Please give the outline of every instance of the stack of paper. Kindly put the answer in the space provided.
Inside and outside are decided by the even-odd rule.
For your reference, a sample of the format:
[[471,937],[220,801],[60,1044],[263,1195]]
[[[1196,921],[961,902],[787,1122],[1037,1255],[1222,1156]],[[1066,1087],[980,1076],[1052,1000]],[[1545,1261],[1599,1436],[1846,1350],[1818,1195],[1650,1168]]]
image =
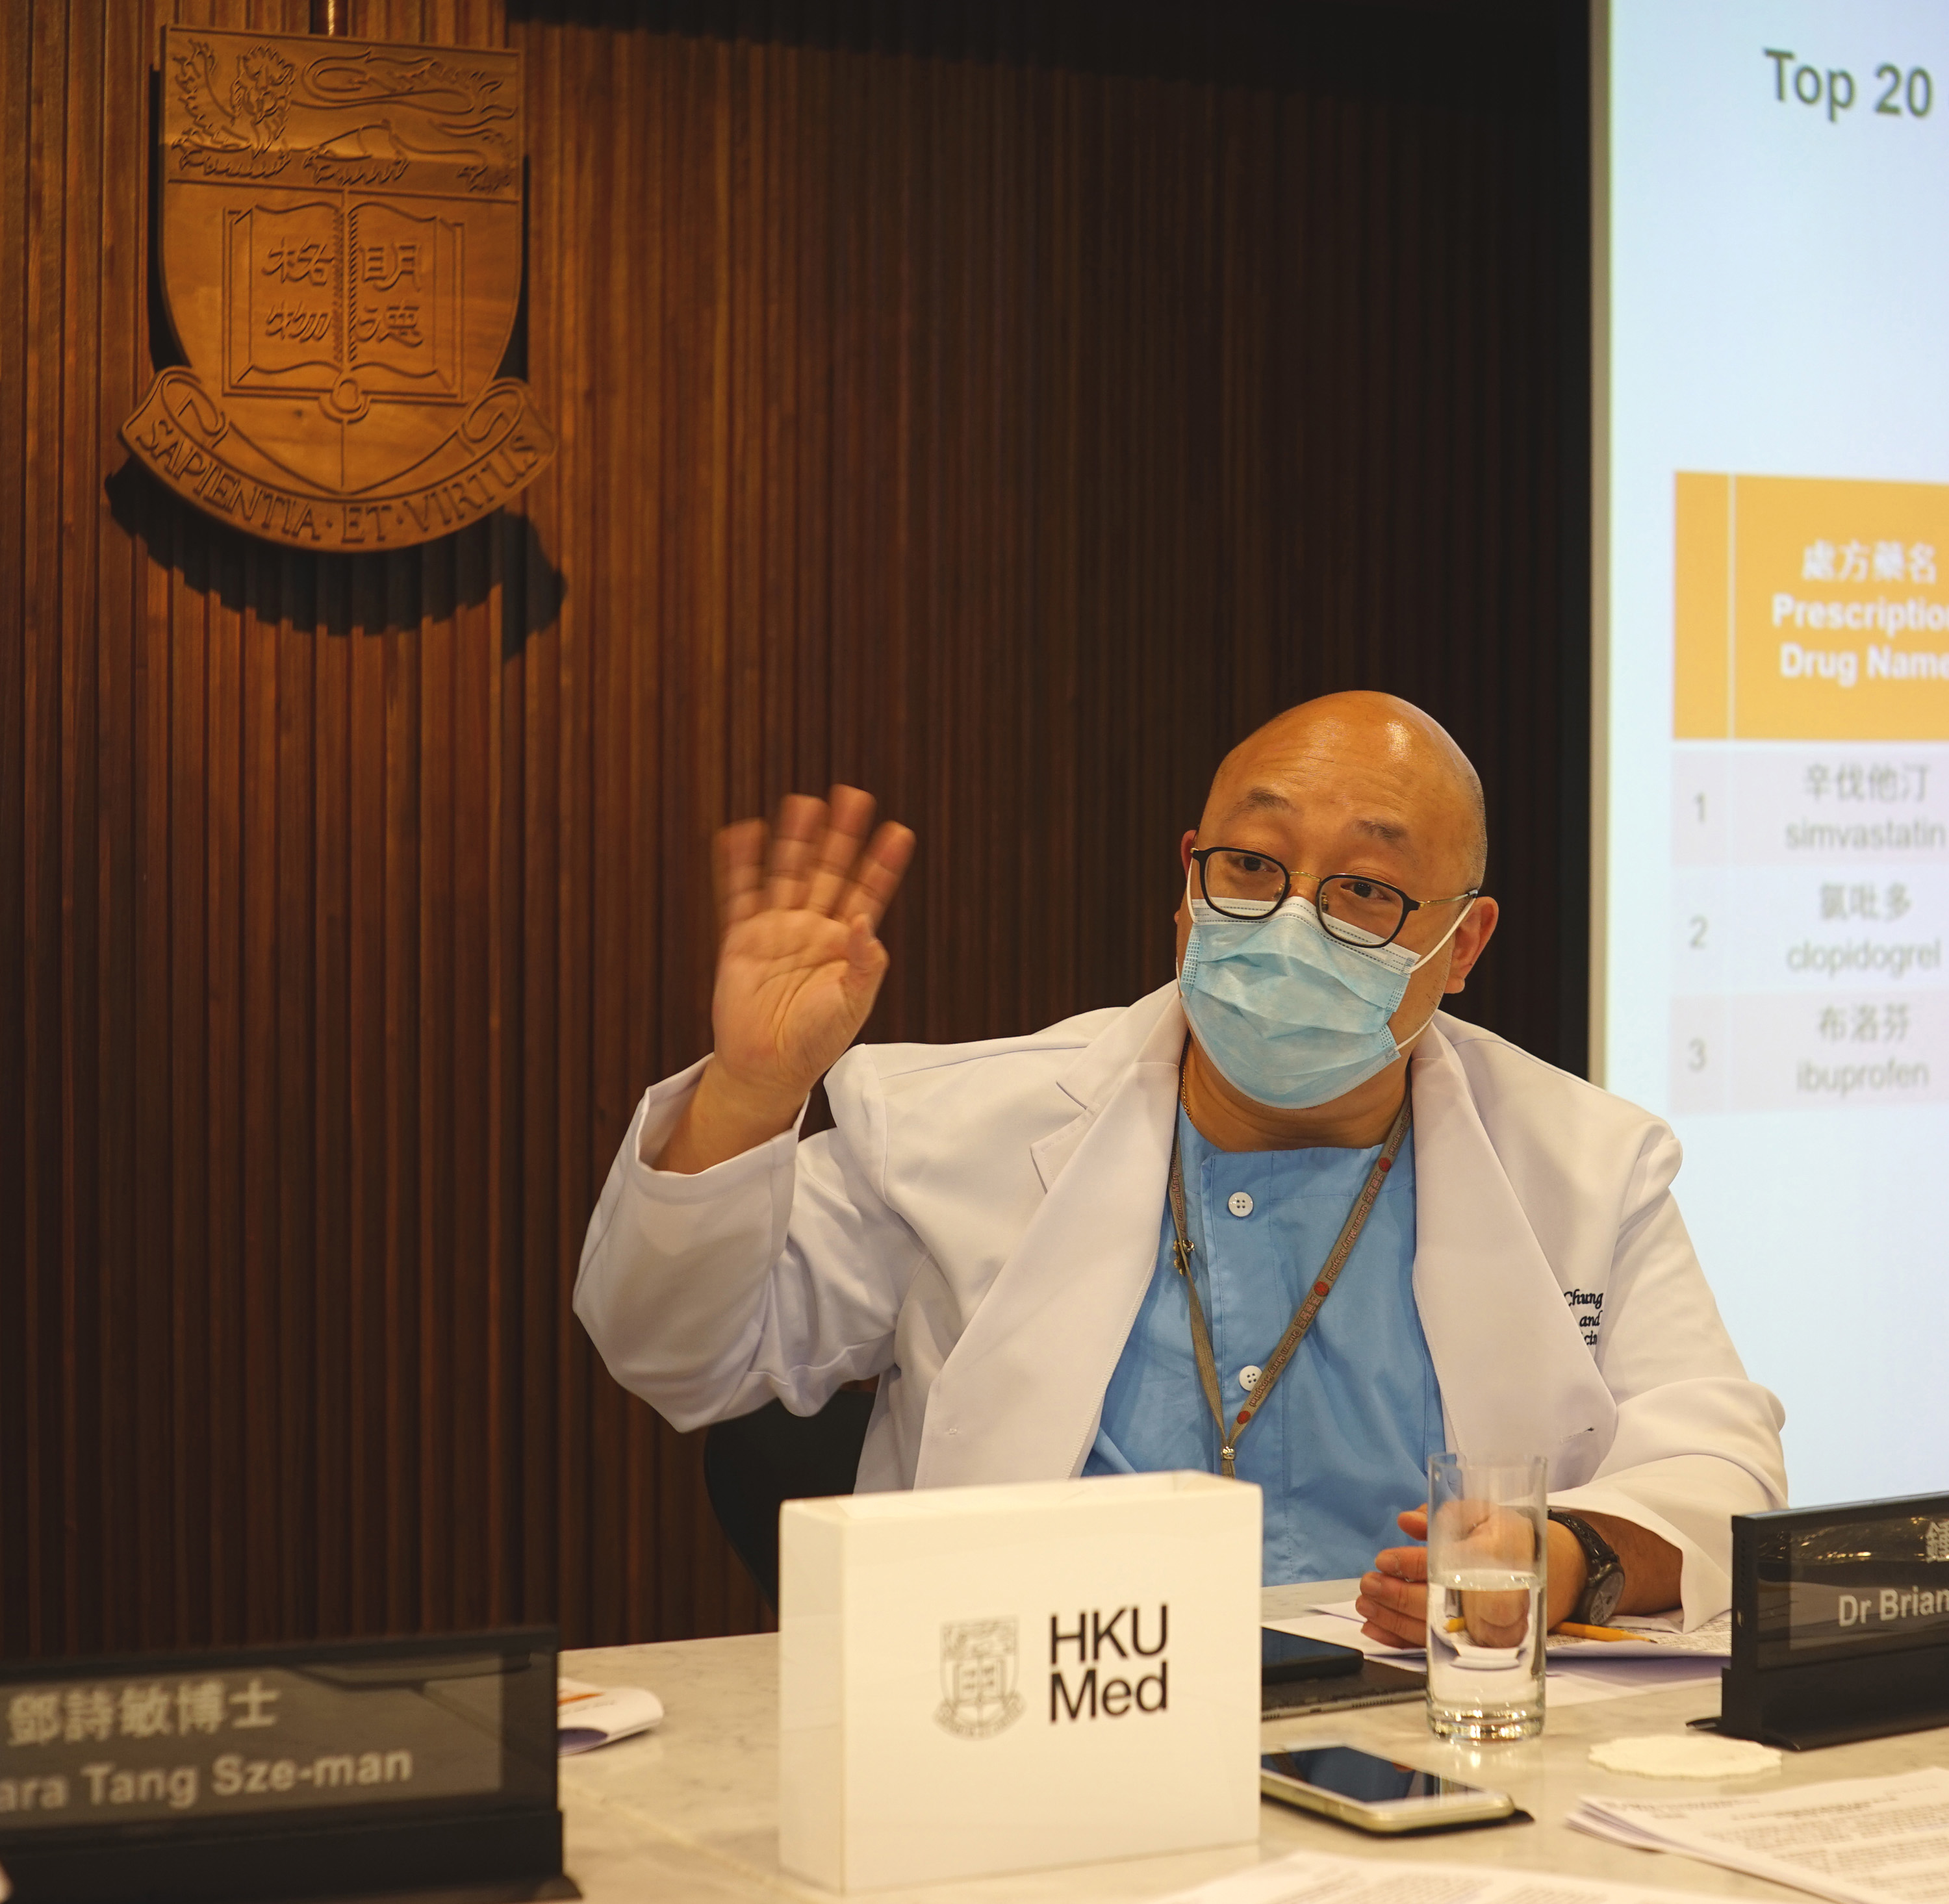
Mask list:
[[[1634,1634],[1624,1642],[1584,1641],[1555,1633],[1547,1638],[1547,1702],[1559,1708],[1698,1682],[1707,1701],[1716,1696],[1717,1674],[1730,1653],[1730,1614],[1687,1632],[1679,1627],[1674,1616],[1624,1619],[1616,1623]],[[1283,1632],[1356,1647],[1371,1657],[1402,1658],[1419,1666],[1423,1657],[1422,1649],[1391,1646],[1366,1637],[1353,1601],[1320,1604],[1304,1614],[1266,1623]]]
[[1699,1904],[1680,1893],[1553,1874],[1528,1869],[1373,1858],[1355,1859],[1303,1852],[1260,1865],[1164,1901],[1162,1904]]
[[1667,1799],[1587,1796],[1565,1821],[1574,1828],[1638,1848],[1675,1851],[1848,1904],[1949,1904],[1949,1770],[1933,1767],[1904,1775],[1800,1786],[1746,1796]]
[[1730,1657],[1731,1615],[1727,1612],[1687,1632],[1678,1623],[1678,1616],[1617,1617],[1612,1623],[1615,1628],[1634,1635],[1628,1641],[1593,1640],[1555,1631],[1546,1636],[1546,1651],[1551,1658],[1596,1659],[1704,1657],[1721,1660]]
[[[1629,1640],[1590,1640],[1554,1632],[1546,1637],[1546,1651],[1552,1661],[1571,1659],[1613,1661],[1628,1659],[1693,1657],[1724,1660],[1730,1656],[1730,1614],[1724,1614],[1687,1632],[1674,1615],[1619,1617],[1612,1625],[1633,1635]],[[1366,1638],[1354,1601],[1317,1605],[1307,1614],[1267,1623],[1306,1636],[1358,1646],[1371,1657],[1420,1654],[1422,1648],[1390,1645]]]

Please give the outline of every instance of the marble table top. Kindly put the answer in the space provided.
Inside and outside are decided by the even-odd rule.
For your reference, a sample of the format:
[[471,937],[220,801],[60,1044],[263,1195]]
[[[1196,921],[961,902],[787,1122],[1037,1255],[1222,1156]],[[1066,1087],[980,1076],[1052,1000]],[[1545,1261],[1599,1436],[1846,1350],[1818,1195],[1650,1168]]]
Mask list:
[[[1729,1784],[1651,1781],[1599,1771],[1587,1756],[1592,1744],[1621,1736],[1680,1731],[1688,1719],[1717,1710],[1715,1681],[1553,1710],[1540,1738],[1487,1748],[1448,1745],[1430,1736],[1419,1703],[1267,1725],[1264,1744],[1335,1738],[1513,1795],[1534,1823],[1410,1840],[1382,1840],[1274,1803],[1262,1805],[1257,1846],[1120,1862],[870,1895],[884,1904],[1084,1904],[1155,1899],[1296,1850],[1403,1860],[1491,1863],[1724,1896],[1804,1899],[1806,1895],[1674,1855],[1638,1852],[1568,1830],[1562,1818],[1584,1793],[1702,1796],[1949,1765],[1949,1729],[1787,1756],[1779,1773]],[[561,1763],[568,1871],[594,1904],[724,1904],[759,1899],[828,1900],[832,1895],[784,1874],[777,1860],[777,1638],[772,1635],[576,1651],[563,1656],[564,1673],[599,1684],[648,1686],[663,1701],[667,1716],[657,1732]],[[1351,1582],[1267,1590],[1265,1617],[1279,1618],[1350,1595]]]

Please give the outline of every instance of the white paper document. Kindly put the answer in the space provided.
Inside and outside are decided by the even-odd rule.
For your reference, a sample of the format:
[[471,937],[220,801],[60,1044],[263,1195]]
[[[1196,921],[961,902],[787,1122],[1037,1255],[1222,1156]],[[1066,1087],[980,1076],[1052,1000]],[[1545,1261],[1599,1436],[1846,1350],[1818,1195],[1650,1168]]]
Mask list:
[[1730,1656],[1731,1620],[1729,1612],[1687,1632],[1677,1624],[1677,1617],[1619,1616],[1609,1623],[1619,1629],[1631,1632],[1637,1637],[1624,1642],[1592,1640],[1555,1632],[1546,1637],[1546,1650],[1550,1657],[1576,1658],[1580,1663],[1600,1663],[1606,1660],[1698,1658],[1724,1661]]
[[1352,1859],[1301,1852],[1216,1881],[1164,1901],[1162,1904],[1670,1904],[1682,1893],[1559,1876],[1528,1870],[1372,1859]]
[[1717,1658],[1682,1656],[1670,1658],[1631,1658],[1587,1668],[1581,1660],[1573,1666],[1550,1657],[1546,1670],[1546,1705],[1553,1710],[1686,1686],[1699,1688],[1702,1713],[1712,1710],[1717,1701],[1721,1666]]
[[1729,1797],[1645,1799],[1586,1796],[1565,1821],[1576,1829],[1638,1848],[1674,1851],[1848,1904],[1949,1904],[1949,1769],[1934,1767],[1895,1776],[1836,1781]]
[[[1620,1617],[1609,1623],[1635,1635],[1629,1641],[1596,1641],[1554,1632],[1546,1637],[1546,1651],[1551,1659],[1576,1657],[1580,1663],[1690,1656],[1721,1659],[1730,1657],[1730,1615],[1727,1613],[1687,1632],[1677,1624],[1677,1616]],[[1392,1647],[1368,1639],[1360,1633],[1361,1620],[1351,1600],[1322,1604],[1297,1619],[1267,1623],[1295,1634],[1356,1646],[1372,1657],[1420,1654],[1422,1648]]]
[[[1686,1635],[1667,1622],[1650,1620],[1628,1623],[1646,1634],[1643,1640],[1624,1642],[1579,1642],[1553,1635],[1546,1644],[1546,1680],[1549,1703],[1559,1707],[1595,1703],[1696,1682],[1703,1691],[1714,1691],[1729,1645],[1730,1619],[1721,1619]],[[1422,1649],[1394,1647],[1366,1638],[1349,1601],[1342,1612],[1320,1607],[1301,1615],[1264,1623],[1279,1632],[1357,1648],[1369,1657],[1400,1660],[1418,1668],[1425,1657]]]
[[654,1729],[664,1716],[662,1703],[653,1692],[639,1688],[606,1688],[563,1676],[558,1679],[558,1754],[562,1756],[576,1755]]
[[[1638,1640],[1571,1639],[1557,1632],[1549,1637],[1546,1674],[1551,1706],[1585,1705],[1696,1683],[1703,1694],[1716,1689],[1720,1669],[1730,1648],[1730,1616],[1722,1616],[1686,1634],[1677,1628],[1675,1614],[1667,1620],[1624,1620],[1619,1623],[1644,1636]],[[1322,1605],[1288,1620],[1266,1620],[1266,1626],[1308,1639],[1325,1639],[1342,1647],[1357,1647],[1369,1658],[1399,1658],[1414,1667],[1422,1663],[1422,1647],[1391,1647],[1360,1632],[1360,1618],[1350,1600]]]

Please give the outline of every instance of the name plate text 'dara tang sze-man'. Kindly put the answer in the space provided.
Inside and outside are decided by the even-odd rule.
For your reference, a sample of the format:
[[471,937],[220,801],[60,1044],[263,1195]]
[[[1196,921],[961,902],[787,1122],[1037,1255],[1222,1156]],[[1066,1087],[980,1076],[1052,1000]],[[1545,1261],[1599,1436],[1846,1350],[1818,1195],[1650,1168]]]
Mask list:
[[509,500],[551,459],[555,440],[521,382],[499,376],[520,301],[523,254],[524,129],[520,55],[502,50],[412,46],[169,26],[162,39],[160,272],[169,318],[186,364],[163,369],[122,433],[137,457],[181,495],[246,533],[299,548],[357,551],[411,545],[449,533]]

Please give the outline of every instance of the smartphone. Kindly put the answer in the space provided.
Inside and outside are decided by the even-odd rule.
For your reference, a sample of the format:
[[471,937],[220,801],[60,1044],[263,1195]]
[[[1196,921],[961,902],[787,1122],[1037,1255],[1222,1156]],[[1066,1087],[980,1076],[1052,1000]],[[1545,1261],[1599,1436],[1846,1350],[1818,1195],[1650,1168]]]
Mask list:
[[1392,1834],[1501,1819],[1514,1815],[1516,1808],[1508,1794],[1480,1788],[1396,1763],[1346,1745],[1332,1744],[1292,1748],[1261,1756],[1261,1794],[1371,1832]]
[[1358,1649],[1292,1635],[1262,1626],[1261,1685],[1355,1673],[1360,1669],[1365,1657]]

